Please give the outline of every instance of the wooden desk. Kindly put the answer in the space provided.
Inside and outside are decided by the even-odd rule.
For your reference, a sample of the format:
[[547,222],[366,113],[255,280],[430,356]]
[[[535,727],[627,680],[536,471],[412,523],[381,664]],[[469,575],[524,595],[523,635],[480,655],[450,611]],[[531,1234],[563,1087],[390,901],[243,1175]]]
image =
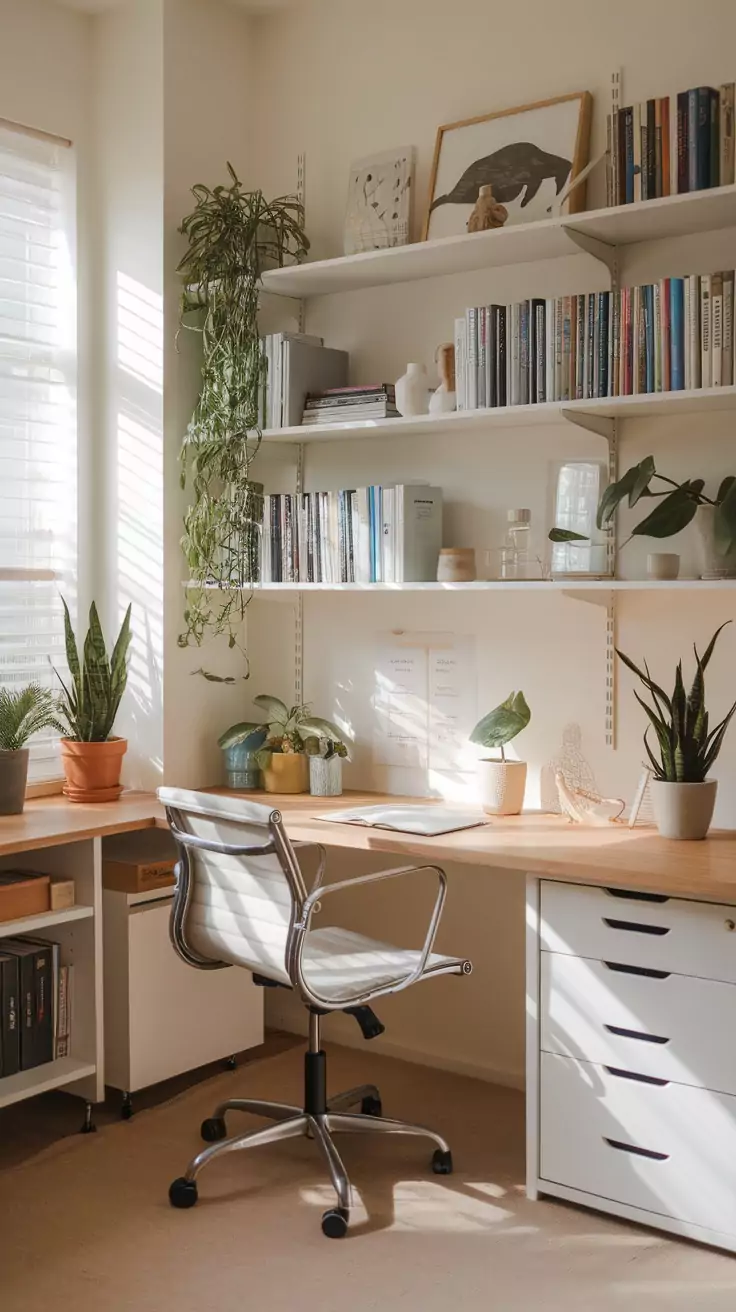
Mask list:
[[131,791],[126,793],[116,802],[91,804],[71,803],[62,795],[28,801],[22,815],[0,817],[0,857],[92,838],[102,837],[165,824],[164,812],[153,794]]

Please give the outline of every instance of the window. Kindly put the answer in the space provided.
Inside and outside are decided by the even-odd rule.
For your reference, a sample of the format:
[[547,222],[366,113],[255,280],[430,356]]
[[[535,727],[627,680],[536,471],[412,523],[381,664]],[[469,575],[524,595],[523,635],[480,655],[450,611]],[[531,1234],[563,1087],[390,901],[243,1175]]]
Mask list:
[[[50,663],[64,664],[62,593],[75,615],[77,560],[76,529],[77,491],[76,430],[76,340],[72,152],[67,146],[0,124],[0,684],[19,688],[33,680],[52,687],[55,682]],[[32,742],[29,780],[34,781],[59,777],[58,750],[52,736],[40,736]]]

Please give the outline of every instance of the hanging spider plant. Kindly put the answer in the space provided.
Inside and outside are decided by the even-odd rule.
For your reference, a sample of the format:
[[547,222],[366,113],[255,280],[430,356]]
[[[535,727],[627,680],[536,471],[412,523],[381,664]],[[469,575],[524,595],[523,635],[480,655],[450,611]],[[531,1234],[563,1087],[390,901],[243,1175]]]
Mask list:
[[181,448],[181,486],[190,485],[194,498],[185,516],[182,544],[190,579],[179,646],[200,645],[207,636],[227,635],[230,648],[239,647],[248,663],[242,640],[243,619],[250,597],[249,586],[259,579],[263,488],[251,480],[250,469],[261,441],[260,410],[266,367],[258,331],[260,281],[263,270],[304,259],[309,244],[303,230],[304,208],[294,197],[282,197],[268,203],[261,191],[246,192],[228,162],[231,185],[209,188],[200,184],[192,188],[196,207],[182,222],[180,231],[188,240],[188,249],[177,269],[185,284],[181,299],[181,326],[201,334],[203,351],[202,387]]

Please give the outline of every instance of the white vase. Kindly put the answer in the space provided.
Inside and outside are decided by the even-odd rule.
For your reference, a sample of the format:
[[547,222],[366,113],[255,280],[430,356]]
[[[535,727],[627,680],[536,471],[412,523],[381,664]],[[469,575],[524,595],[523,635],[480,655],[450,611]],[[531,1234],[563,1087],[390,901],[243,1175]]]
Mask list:
[[429,401],[429,413],[434,414],[450,413],[456,411],[456,392],[448,390],[446,384],[442,383],[432,394]]
[[408,416],[423,414],[427,413],[429,409],[429,393],[427,372],[424,365],[416,363],[408,363],[405,375],[397,380],[395,387],[395,404],[401,415]]
[[483,810],[488,814],[505,815],[515,815],[520,813],[523,806],[527,769],[526,762],[482,759],[477,762],[480,799]]
[[706,837],[712,818],[716,799],[717,781],[711,780],[693,783],[681,783],[651,780],[650,785],[653,811],[658,830],[662,837],[679,840],[701,840]]
[[328,758],[313,756],[309,757],[310,779],[310,795],[315,796],[342,796],[342,758],[336,755]]
[[700,577],[704,579],[731,578],[736,577],[736,547],[723,556],[717,551],[715,543],[715,506],[701,505],[697,511],[695,522],[699,543],[700,567]]

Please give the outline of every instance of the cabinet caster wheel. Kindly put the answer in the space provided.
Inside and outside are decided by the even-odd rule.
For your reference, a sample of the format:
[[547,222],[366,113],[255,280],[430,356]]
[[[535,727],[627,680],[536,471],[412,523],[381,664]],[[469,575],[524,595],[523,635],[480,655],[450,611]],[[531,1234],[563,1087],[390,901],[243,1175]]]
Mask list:
[[132,1101],[130,1095],[126,1093],[123,1098],[120,1114],[122,1120],[130,1120],[133,1115],[133,1110]]
[[181,1209],[187,1209],[192,1207],[196,1204],[198,1197],[196,1181],[188,1181],[185,1177],[180,1177],[171,1184],[169,1190],[169,1199],[172,1206]]
[[207,1118],[202,1122],[200,1132],[203,1140],[210,1143],[220,1141],[226,1137],[226,1124],[224,1118]]
[[237,1057],[233,1055],[224,1061],[224,1068],[229,1071],[233,1071],[237,1070]]
[[325,1236],[334,1239],[339,1239],[344,1238],[347,1233],[348,1225],[348,1214],[346,1209],[338,1207],[326,1210],[322,1217],[322,1231]]
[[380,1117],[383,1115],[382,1104],[381,1099],[370,1095],[363,1098],[361,1102],[361,1114],[369,1116]]
[[434,1153],[431,1162],[432,1171],[438,1175],[449,1175],[453,1173],[453,1167],[452,1154],[448,1149],[447,1151],[437,1148]]

